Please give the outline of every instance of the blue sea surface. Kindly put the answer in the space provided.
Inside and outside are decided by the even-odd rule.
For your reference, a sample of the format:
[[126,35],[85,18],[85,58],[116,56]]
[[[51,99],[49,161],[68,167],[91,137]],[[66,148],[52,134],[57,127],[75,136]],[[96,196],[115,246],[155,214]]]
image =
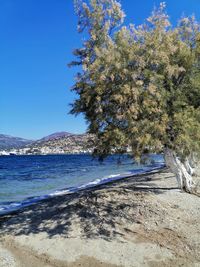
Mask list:
[[153,155],[149,156],[149,164],[138,164],[131,158],[127,156],[121,157],[121,164],[118,164],[118,156],[110,156],[101,163],[96,159],[94,159],[89,155],[53,155],[35,156],[0,156],[0,214],[3,214],[37,202],[39,200],[58,195],[75,192],[81,189],[87,188],[113,180],[115,180],[135,174],[143,173],[163,167],[164,163],[162,155]]

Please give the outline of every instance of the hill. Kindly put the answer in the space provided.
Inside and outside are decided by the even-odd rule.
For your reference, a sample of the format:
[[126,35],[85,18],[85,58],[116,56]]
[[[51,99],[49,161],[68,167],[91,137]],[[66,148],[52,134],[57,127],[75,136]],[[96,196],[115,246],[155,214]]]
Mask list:
[[16,148],[20,148],[32,143],[33,141],[34,140],[29,140],[17,137],[15,137],[8,135],[0,134],[0,150],[4,150]]
[[39,140],[41,141],[48,141],[61,138],[66,137],[73,135],[72,133],[66,132],[58,132],[51,134],[42,138],[42,139]]
[[15,145],[14,142],[9,142],[9,146],[5,146],[0,149],[0,154],[3,155],[15,154],[18,155],[29,155],[60,154],[66,154],[87,153],[91,153],[93,149],[93,143],[94,137],[89,134],[72,134],[65,132],[58,132],[45,137],[39,140],[35,141],[30,141],[18,138],[17,140],[22,142],[17,144],[19,145]]

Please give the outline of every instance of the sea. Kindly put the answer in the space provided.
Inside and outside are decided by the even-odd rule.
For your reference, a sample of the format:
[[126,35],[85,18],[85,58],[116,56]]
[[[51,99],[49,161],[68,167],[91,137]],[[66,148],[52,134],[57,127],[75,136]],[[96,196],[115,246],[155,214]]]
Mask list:
[[88,188],[94,187],[101,184],[131,176],[138,174],[154,171],[164,166],[163,156],[151,154],[144,163],[139,164],[133,160],[134,159],[127,155],[121,157],[114,155],[108,157],[103,162],[99,162],[98,159],[94,159],[91,155],[82,154],[78,155],[43,155],[39,156],[35,155],[19,156],[0,156],[0,215],[8,213],[36,203],[40,200],[53,197],[58,195],[69,194]]

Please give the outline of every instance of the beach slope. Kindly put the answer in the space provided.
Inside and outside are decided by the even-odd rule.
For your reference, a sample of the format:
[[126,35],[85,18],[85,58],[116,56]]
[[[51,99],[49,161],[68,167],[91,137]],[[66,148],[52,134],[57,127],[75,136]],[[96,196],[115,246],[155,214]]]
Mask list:
[[60,266],[75,267],[79,266],[88,267],[107,267],[122,266],[131,267],[146,266],[155,267],[162,266],[166,267],[175,266],[200,266],[200,197],[184,193],[177,189],[176,179],[166,168],[155,173],[135,176],[82,191],[69,195],[58,196],[29,207],[21,211],[0,218],[0,266],[5,267],[9,266],[24,267],[41,267]]

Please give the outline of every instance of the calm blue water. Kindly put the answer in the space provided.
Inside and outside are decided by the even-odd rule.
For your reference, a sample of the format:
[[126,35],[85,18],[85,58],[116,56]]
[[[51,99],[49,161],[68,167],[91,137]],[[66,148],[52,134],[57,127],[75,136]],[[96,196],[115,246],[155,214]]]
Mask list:
[[93,186],[97,184],[104,183],[111,180],[115,180],[132,174],[144,172],[163,166],[163,160],[162,156],[156,155],[151,155],[152,162],[147,165],[140,165],[133,163],[132,159],[125,156],[121,159],[121,164],[117,164],[117,156],[109,156],[103,163],[93,159],[90,155],[47,155],[43,156],[0,156],[0,214],[26,206],[41,199],[64,193],[71,193],[80,189]]

